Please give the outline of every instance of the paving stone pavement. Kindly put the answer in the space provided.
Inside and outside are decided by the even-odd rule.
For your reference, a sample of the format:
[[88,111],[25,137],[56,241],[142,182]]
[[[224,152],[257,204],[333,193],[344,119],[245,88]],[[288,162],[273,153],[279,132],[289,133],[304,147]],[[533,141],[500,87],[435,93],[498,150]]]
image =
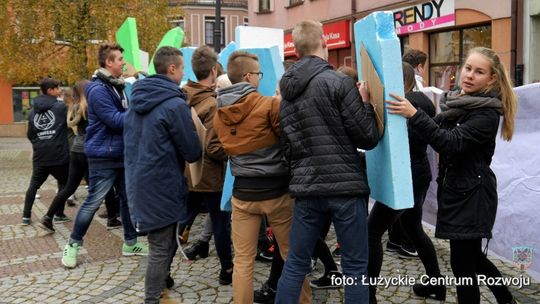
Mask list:
[[[45,212],[55,194],[56,184],[51,177],[39,191],[41,198],[35,200],[32,216],[34,223],[29,226],[19,226],[24,197],[31,173],[31,147],[27,140],[22,138],[0,138],[0,303],[143,303],[146,257],[125,257],[121,256],[122,230],[106,230],[106,221],[96,216],[85,239],[85,243],[79,255],[79,266],[71,271],[62,267],[60,260],[63,248],[69,237],[73,224],[69,223],[55,225],[57,232],[51,235],[44,232],[35,223]],[[161,303],[230,303],[232,298],[232,287],[219,285],[217,278],[221,269],[212,243],[210,257],[191,262],[182,261],[178,254],[172,265],[172,275],[176,284]],[[490,257],[505,277],[521,277],[530,280],[530,285],[519,287],[511,286],[511,291],[521,303],[540,303],[540,284],[509,263]],[[385,253],[381,276],[388,278],[398,277],[418,279],[424,272],[423,266],[418,259],[402,259],[393,254]],[[379,303],[439,303],[434,300],[425,300],[414,296],[409,285],[399,286],[379,287],[378,296]],[[452,277],[449,261],[449,242],[433,238],[433,231],[426,228],[435,245],[443,274]],[[313,290],[314,303],[343,303],[343,289]],[[270,264],[256,261],[253,287],[258,288],[265,281],[270,270]],[[197,219],[190,233],[191,243],[201,233],[206,215],[201,215]],[[486,287],[481,287],[482,303],[497,303]],[[455,288],[448,287],[446,303],[456,303]],[[335,232],[331,229],[327,242],[332,250],[336,243]],[[86,193],[85,187],[78,187],[77,202],[81,203]],[[323,270],[319,262],[310,278],[318,278]],[[66,207],[67,216],[75,217],[76,208]]]

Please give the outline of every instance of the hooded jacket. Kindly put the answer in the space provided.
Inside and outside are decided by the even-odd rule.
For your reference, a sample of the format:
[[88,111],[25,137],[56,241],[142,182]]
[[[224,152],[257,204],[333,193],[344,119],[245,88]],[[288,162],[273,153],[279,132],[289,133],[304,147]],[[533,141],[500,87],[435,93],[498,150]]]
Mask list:
[[[490,167],[495,148],[496,137],[499,125],[500,111],[494,108],[482,107],[463,111],[460,115],[447,118],[444,111],[433,120],[423,111],[419,110],[414,116],[409,119],[409,124],[413,129],[424,137],[439,155],[438,194],[437,192],[438,203],[437,222],[435,236],[439,238],[450,239],[468,239],[491,238],[491,233],[495,220],[498,200],[496,178]],[[465,95],[458,99],[465,101],[471,96]],[[446,100],[446,95],[442,95],[441,104]],[[488,96],[486,102],[492,98]]]
[[33,107],[29,115],[29,120],[27,132],[27,138],[31,141],[33,149],[33,163],[43,166],[55,166],[69,163],[69,146],[67,138],[67,109],[66,105],[58,101],[56,97],[48,95],[40,95],[33,100]]
[[124,123],[126,190],[132,220],[138,232],[145,233],[156,230],[177,222],[185,223],[189,218],[186,202],[188,193],[187,180],[184,176],[185,161],[192,162],[197,161],[201,155],[201,146],[191,116],[191,111],[185,100],[185,96],[177,85],[167,77],[163,75],[155,75],[135,82],[132,88],[132,103],[125,116]]
[[[281,196],[287,192],[288,174],[288,169],[283,159],[282,151],[279,141],[280,132],[279,117],[279,99],[260,95],[253,86],[245,82],[241,82],[220,90],[218,97],[218,110],[214,120],[214,127],[226,153],[230,156],[231,174],[236,177],[233,189],[233,195],[240,200],[266,200]],[[257,189],[259,193],[250,195],[237,189]]]
[[86,130],[85,153],[88,157],[89,163],[102,164],[102,167],[110,167],[114,168],[123,166],[123,154],[124,146],[123,137],[124,115],[126,110],[122,104],[122,99],[119,95],[124,93],[114,88],[112,84],[106,82],[97,76],[87,85],[85,90],[88,106],[88,125]]
[[357,148],[368,150],[376,147],[379,137],[373,107],[363,103],[353,79],[345,75],[333,71],[332,66],[322,59],[314,56],[305,56],[293,65],[283,76],[280,82],[280,88],[283,99],[281,105],[281,124],[286,155],[291,169],[290,194],[297,197],[315,196],[365,195],[370,192],[367,180],[365,164],[361,160]]
[[188,83],[181,89],[186,93],[188,104],[195,109],[199,118],[207,130],[206,142],[203,164],[203,175],[199,184],[195,187],[191,184],[190,175],[186,174],[188,178],[189,190],[199,192],[220,192],[223,188],[227,157],[213,127],[213,122],[217,109],[216,93],[214,89],[189,80]]

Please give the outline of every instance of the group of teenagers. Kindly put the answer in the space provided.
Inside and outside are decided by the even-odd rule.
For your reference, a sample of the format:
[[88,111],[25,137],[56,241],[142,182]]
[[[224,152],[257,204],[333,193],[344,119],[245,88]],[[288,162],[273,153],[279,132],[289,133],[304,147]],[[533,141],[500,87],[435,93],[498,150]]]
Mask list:
[[[233,303],[253,303],[263,290],[269,303],[312,303],[312,294],[307,276],[311,271],[314,251],[329,252],[324,239],[332,222],[340,248],[342,276],[359,283],[345,285],[345,303],[377,303],[377,286],[362,285],[365,277],[379,277],[383,256],[381,236],[398,220],[413,244],[429,278],[442,278],[434,245],[422,228],[422,206],[432,177],[426,153],[428,144],[439,154],[438,209],[435,237],[450,240],[450,264],[455,278],[471,278],[473,284],[456,286],[458,303],[481,303],[476,274],[501,278],[501,273],[482,251],[482,238],[490,239],[497,208],[496,177],[490,168],[500,121],[502,138],[509,141],[513,136],[517,99],[506,71],[495,51],[481,47],[470,50],[461,69],[457,88],[444,94],[439,102],[441,111],[437,116],[432,102],[416,89],[415,69],[407,63],[403,64],[405,97],[392,94],[394,100],[386,101],[387,115],[400,115],[407,119],[415,206],[405,210],[394,210],[377,201],[368,214],[369,189],[363,152],[377,146],[380,136],[367,84],[334,69],[328,62],[328,51],[321,23],[303,20],[294,27],[292,35],[298,59],[281,78],[276,96],[263,96],[256,91],[263,76],[257,56],[243,51],[235,51],[228,59],[226,76],[231,83],[216,90],[218,75],[217,55],[207,46],[198,47],[192,56],[191,67],[197,79],[179,87],[185,72],[181,50],[162,46],[153,57],[156,74],[134,82],[129,100],[124,92],[122,47],[113,43],[101,45],[98,57],[100,67],[84,88],[86,126],[78,130],[84,135],[84,151],[88,164],[89,194],[78,210],[70,240],[63,251],[62,264],[71,268],[77,266],[77,256],[91,221],[112,186],[118,195],[125,242],[122,249],[123,255],[148,255],[145,283],[145,303],[158,303],[164,289],[175,284],[169,269],[178,248],[178,237],[204,204],[207,209],[221,267],[219,283],[232,285]],[[263,289],[253,293],[253,274],[261,221],[271,227],[275,240],[274,259],[283,261],[272,265],[271,274]],[[412,289],[420,297],[445,300],[447,287],[437,279],[427,284],[415,284]],[[220,206],[227,160],[234,178],[231,212],[221,211]],[[506,286],[488,286],[499,303],[518,303]],[[53,205],[39,223],[47,230],[55,231],[51,219],[61,204]],[[193,181],[187,163],[202,162],[203,174],[201,180]],[[33,144],[43,139],[30,134],[39,132],[30,120],[29,137]],[[205,138],[199,138],[195,127],[199,123],[206,128]],[[148,247],[137,241],[137,235],[147,235]],[[53,95],[57,87],[43,89],[44,95]],[[324,275],[340,273],[330,267]]]

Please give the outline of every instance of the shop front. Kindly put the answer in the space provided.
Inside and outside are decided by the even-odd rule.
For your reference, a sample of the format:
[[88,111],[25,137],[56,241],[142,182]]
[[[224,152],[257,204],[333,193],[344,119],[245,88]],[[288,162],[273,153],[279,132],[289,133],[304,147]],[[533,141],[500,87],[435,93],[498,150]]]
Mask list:
[[449,90],[455,86],[460,67],[465,59],[468,51],[472,48],[480,46],[492,48],[498,53],[507,68],[511,70],[511,10],[509,5],[486,5],[487,1],[468,2],[456,0],[432,0],[420,2],[416,4],[393,9],[395,29],[402,43],[402,52],[410,48],[424,51],[428,56],[424,78],[427,85],[437,87],[444,90]]
[[[347,19],[325,24],[323,24],[323,31],[329,52],[329,63],[337,68],[343,65],[352,66],[351,47],[350,20]],[[284,55],[286,60],[289,59],[295,60],[296,58],[295,50],[292,38],[292,33],[289,32],[284,34]]]

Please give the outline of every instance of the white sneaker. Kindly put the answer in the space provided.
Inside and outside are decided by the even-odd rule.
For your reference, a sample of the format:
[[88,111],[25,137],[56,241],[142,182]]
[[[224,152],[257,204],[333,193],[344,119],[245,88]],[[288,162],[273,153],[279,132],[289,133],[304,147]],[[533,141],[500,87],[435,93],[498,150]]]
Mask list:
[[40,194],[36,194],[35,197],[35,199],[40,199],[41,198]]

